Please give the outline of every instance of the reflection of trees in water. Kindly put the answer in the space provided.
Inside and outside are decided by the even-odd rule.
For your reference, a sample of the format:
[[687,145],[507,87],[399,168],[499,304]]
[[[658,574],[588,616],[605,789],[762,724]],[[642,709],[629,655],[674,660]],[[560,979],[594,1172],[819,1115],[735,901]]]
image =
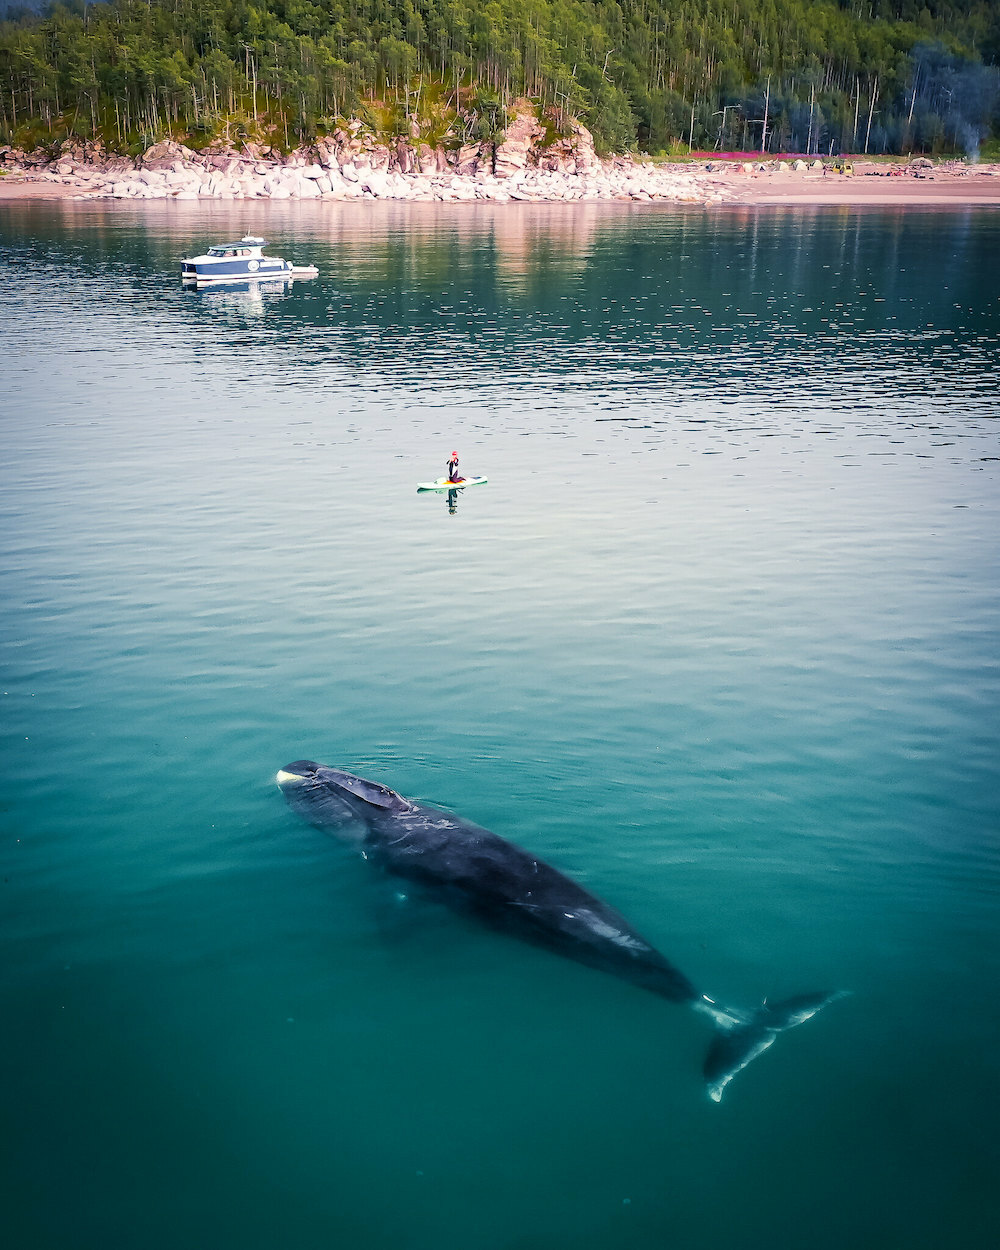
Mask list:
[[[145,311],[150,324],[190,342],[224,318],[231,348],[253,352],[253,370],[286,384],[344,376],[363,385],[432,389],[442,384],[468,386],[478,395],[517,379],[551,389],[610,388],[620,397],[632,383],[655,383],[665,402],[697,392],[728,401],[764,387],[791,395],[805,371],[826,372],[828,386],[842,386],[850,370],[876,370],[908,350],[918,368],[932,353],[933,326],[947,326],[962,365],[977,368],[995,325],[975,285],[982,267],[968,262],[969,249],[981,247],[987,216],[975,210],[727,209],[714,212],[615,205],[365,204],[201,206],[188,215],[158,207],[10,207],[4,226],[16,258],[19,232],[35,240],[50,231],[49,262],[75,281],[136,291],[131,312]],[[272,252],[319,265],[320,278],[251,298],[179,299],[178,259],[194,243],[208,243],[246,229],[264,234]],[[955,308],[978,310],[965,318]]]
[[404,205],[359,229],[353,220],[334,223],[323,283],[274,310],[294,334],[311,327],[302,345],[306,356],[381,375],[387,380],[426,382],[442,377],[483,387],[508,384],[512,373],[557,384],[606,383],[617,388],[658,375],[671,390],[702,386],[716,390],[721,379],[749,387],[785,372],[790,386],[805,367],[838,368],[851,361],[878,368],[878,350],[896,350],[883,335],[920,330],[961,298],[926,282],[926,269],[913,264],[917,256],[938,255],[958,279],[969,220],[963,212],[917,218],[895,210],[884,213],[738,209],[716,213],[616,210],[597,205],[416,213]]

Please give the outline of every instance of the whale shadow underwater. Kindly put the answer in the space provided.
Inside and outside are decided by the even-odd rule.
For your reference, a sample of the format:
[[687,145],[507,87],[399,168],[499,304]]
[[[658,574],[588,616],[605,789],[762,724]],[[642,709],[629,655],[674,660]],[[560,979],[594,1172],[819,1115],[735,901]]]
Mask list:
[[279,770],[276,780],[291,808],[312,825],[356,843],[364,859],[385,872],[420,884],[442,901],[500,931],[618,977],[709,1017],[716,1028],[703,1068],[709,1098],[718,1103],[733,1077],[772,1045],[778,1034],[807,1021],[844,992],[804,993],[748,1012],[721,1006],[699,990],[612,907],[528,851],[453,814],[406,799],[385,786],[312,761],[299,760]]

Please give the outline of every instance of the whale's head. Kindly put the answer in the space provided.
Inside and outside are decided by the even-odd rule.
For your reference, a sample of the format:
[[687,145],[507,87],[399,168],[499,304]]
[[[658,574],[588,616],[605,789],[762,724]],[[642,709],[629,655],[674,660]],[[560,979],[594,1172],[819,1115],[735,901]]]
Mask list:
[[298,760],[277,771],[276,780],[290,806],[313,825],[335,833],[350,835],[351,827],[360,822],[367,827],[378,815],[411,811],[411,804],[389,788],[346,772],[307,760]]

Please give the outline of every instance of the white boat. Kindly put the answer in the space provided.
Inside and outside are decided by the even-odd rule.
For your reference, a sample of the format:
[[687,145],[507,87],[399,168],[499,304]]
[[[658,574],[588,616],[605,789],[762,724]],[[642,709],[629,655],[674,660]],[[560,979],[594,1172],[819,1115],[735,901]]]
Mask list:
[[206,254],[181,260],[182,278],[184,282],[200,284],[227,282],[241,282],[318,276],[318,269],[314,266],[296,266],[292,262],[276,257],[263,256],[265,240],[259,237],[247,235],[235,242],[213,245]]

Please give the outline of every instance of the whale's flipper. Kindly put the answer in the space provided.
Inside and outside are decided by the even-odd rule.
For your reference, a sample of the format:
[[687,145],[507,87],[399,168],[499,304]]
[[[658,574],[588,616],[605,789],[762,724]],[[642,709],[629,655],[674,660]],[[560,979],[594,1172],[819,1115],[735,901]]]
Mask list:
[[728,1022],[733,1016],[713,1011],[719,1031],[706,1056],[704,1071],[710,1098],[718,1103],[727,1085],[740,1071],[771,1046],[779,1033],[805,1022],[827,1005],[844,994],[840,991],[799,995],[778,1003],[766,1003],[747,1020]]

